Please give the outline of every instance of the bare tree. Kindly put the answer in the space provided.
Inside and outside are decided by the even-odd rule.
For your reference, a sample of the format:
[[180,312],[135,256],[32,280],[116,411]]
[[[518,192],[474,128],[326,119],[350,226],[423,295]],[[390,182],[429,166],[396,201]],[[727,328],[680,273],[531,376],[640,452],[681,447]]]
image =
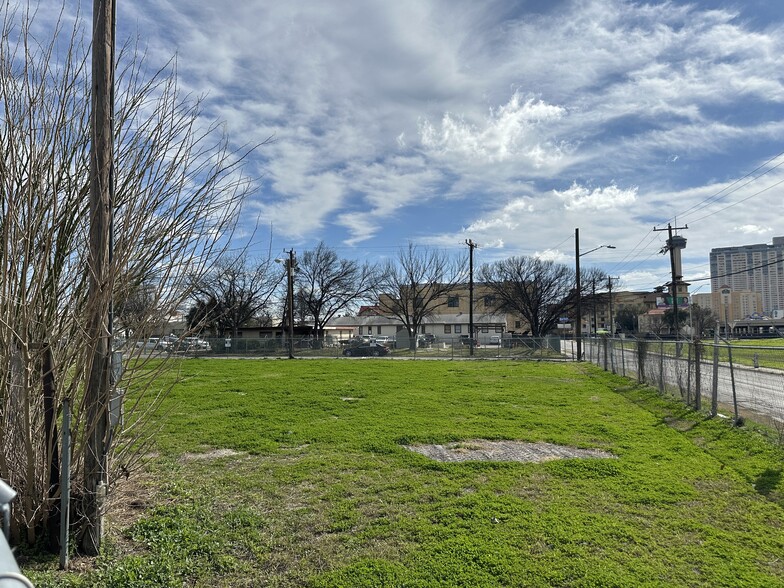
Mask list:
[[201,319],[202,323],[188,322],[191,328],[205,327],[218,335],[229,335],[236,337],[237,331],[250,322],[264,322],[268,309],[282,281],[282,276],[269,255],[265,258],[251,260],[245,252],[238,255],[221,257],[211,270],[194,279],[192,290],[197,302],[196,308],[205,309],[206,313],[195,312],[189,317],[192,322],[196,316]]
[[407,247],[399,250],[396,259],[390,259],[381,267],[378,281],[372,289],[376,296],[381,312],[397,317],[407,331],[410,349],[414,349],[416,345],[416,335],[426,318],[431,316],[448,303],[448,295],[466,276],[466,264],[452,258],[443,252],[435,249],[420,248],[410,243]]
[[[104,273],[104,287],[89,296],[87,264],[90,88],[88,49],[83,32],[91,27],[77,18],[69,30],[60,21],[48,41],[32,34],[33,18],[24,8],[4,7],[0,35],[0,268],[0,473],[20,492],[19,508],[14,509],[13,537],[33,543],[47,526],[60,492],[52,475],[59,453],[54,412],[65,397],[73,400],[72,486],[76,495],[84,495],[85,452],[92,429],[84,394],[96,337],[111,340],[111,332],[90,333],[86,330],[88,310],[132,299],[142,283],[151,303],[149,313],[134,324],[133,332],[142,332],[174,315],[190,295],[192,276],[205,274],[230,238],[241,206],[252,185],[241,172],[243,159],[254,147],[233,151],[218,124],[205,126],[197,100],[181,95],[173,63],[145,78],[146,62],[133,46],[124,46],[117,58],[114,131],[114,246]],[[146,364],[147,358],[131,347],[122,376],[112,382],[112,396],[129,387],[139,392],[125,405],[126,427],[109,429],[100,441],[111,468],[104,481],[110,491],[118,471],[131,472],[149,442],[151,418],[162,390],[157,378],[167,363]],[[90,523],[75,515],[75,522],[84,528]],[[104,400],[98,411],[107,412]]]
[[[496,309],[500,311],[518,313],[528,322],[533,336],[538,337],[543,336],[556,327],[559,318],[569,315],[575,307],[576,301],[574,270],[565,265],[534,257],[516,256],[507,259],[484,265],[479,270],[480,279],[493,294],[496,304]],[[583,288],[583,295],[587,291]]]
[[359,302],[367,298],[374,288],[378,279],[378,269],[373,265],[340,258],[334,250],[320,242],[314,250],[306,251],[297,262],[295,280],[299,301],[305,311],[312,318],[316,336],[322,336],[324,325],[338,313],[351,309]]
[[603,291],[607,282],[607,274],[598,268],[589,268],[581,272],[582,317],[588,316],[591,320],[592,328],[595,330],[599,328],[596,315],[599,309],[608,309],[609,305],[609,292]]
[[623,332],[634,333],[638,331],[638,317],[646,312],[646,307],[642,304],[635,304],[619,309],[616,313],[615,319],[618,326]]
[[136,287],[121,290],[114,301],[114,327],[115,333],[121,332],[124,338],[129,339],[134,336],[139,336],[151,322],[151,317],[157,315],[156,307],[157,303],[156,286],[153,282],[145,282]]
[[704,336],[710,334],[716,326],[717,317],[710,308],[704,308],[696,304],[692,304],[689,309],[688,318],[690,324],[692,336],[696,339],[700,339]]

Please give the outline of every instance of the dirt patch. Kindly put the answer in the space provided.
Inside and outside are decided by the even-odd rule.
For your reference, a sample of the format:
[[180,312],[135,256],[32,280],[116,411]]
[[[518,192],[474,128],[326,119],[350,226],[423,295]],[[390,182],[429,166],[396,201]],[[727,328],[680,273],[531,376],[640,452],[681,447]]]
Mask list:
[[616,458],[608,452],[594,449],[583,449],[541,442],[537,443],[529,443],[509,440],[503,441],[494,441],[478,439],[451,443],[443,445],[434,444],[430,445],[405,445],[406,448],[435,460],[443,462],[490,461],[531,462],[537,463],[559,459],[580,458]]
[[240,452],[231,449],[227,449],[218,449],[202,453],[186,453],[182,455],[180,459],[183,461],[188,461],[205,460],[216,459],[240,455]]

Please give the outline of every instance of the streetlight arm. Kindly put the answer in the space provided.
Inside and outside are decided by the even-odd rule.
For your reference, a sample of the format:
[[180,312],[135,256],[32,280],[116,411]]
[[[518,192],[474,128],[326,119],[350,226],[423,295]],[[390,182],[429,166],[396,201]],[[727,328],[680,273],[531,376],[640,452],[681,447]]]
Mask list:
[[577,347],[577,361],[581,361],[582,357],[582,320],[581,297],[582,297],[581,286],[580,257],[603,248],[616,249],[614,245],[602,245],[581,253],[579,242],[579,228],[575,228],[575,252],[576,304],[576,317],[574,330]]
[[578,257],[581,257],[588,254],[603,248],[611,249],[615,249],[616,247],[612,245],[601,245],[594,248],[584,252],[580,253],[578,253]]

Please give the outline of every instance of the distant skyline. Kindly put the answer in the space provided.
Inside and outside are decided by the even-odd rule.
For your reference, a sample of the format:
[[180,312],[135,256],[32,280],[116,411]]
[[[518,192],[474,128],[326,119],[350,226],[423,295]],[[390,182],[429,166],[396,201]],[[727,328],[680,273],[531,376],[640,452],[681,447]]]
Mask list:
[[[265,253],[272,230],[273,250],[308,250],[322,240],[346,257],[379,260],[407,242],[461,251],[467,238],[479,243],[477,264],[515,255],[540,255],[574,266],[574,227],[579,227],[582,250],[613,244],[580,260],[621,278],[619,289],[649,290],[669,281],[669,259],[659,254],[667,235],[652,228],[688,225],[683,261],[684,278],[707,293],[708,258],[711,248],[769,242],[784,229],[784,4],[763,1],[641,2],[595,0],[549,1],[399,0],[292,1],[144,0],[118,3],[118,40],[137,36],[151,66],[162,66],[175,53],[181,88],[203,99],[205,121],[225,120],[225,130],[237,146],[275,137],[249,160],[248,173],[260,179],[243,218],[244,238],[258,225],[253,247]],[[73,15],[78,4],[67,0],[66,12]],[[58,7],[39,7],[52,19]],[[89,21],[91,2],[80,6]]]

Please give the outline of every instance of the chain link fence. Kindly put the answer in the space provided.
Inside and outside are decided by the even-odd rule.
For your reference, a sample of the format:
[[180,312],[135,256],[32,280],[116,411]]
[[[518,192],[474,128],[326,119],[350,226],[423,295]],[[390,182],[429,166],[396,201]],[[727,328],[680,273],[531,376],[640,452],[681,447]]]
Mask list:
[[743,416],[764,420],[784,430],[784,339],[759,341],[751,340],[731,341],[720,339],[704,341],[645,339],[600,337],[583,339],[584,359],[613,372],[656,387],[663,394],[667,393],[677,395],[688,405],[700,410],[707,410],[713,414],[728,413],[736,419]]
[[524,337],[504,338],[493,344],[479,343],[471,346],[470,341],[460,337],[418,337],[412,346],[408,341],[400,342],[384,337],[368,337],[340,340],[329,336],[320,338],[306,336],[292,339],[290,346],[288,338],[201,338],[189,345],[183,344],[166,345],[162,343],[146,344],[144,351],[149,354],[171,354],[184,357],[208,356],[213,357],[289,357],[289,353],[296,358],[383,357],[418,359],[452,359],[465,358],[488,359],[564,359],[562,339],[555,337]]

